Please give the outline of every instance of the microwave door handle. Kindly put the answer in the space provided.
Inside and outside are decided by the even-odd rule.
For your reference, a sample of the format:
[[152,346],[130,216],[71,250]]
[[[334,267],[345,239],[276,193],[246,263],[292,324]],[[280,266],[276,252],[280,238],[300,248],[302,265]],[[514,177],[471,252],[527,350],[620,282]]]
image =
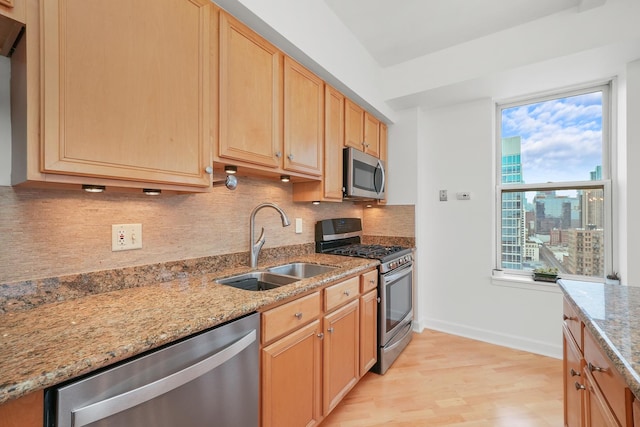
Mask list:
[[385,188],[385,184],[386,178],[384,168],[382,164],[381,160],[378,159],[377,162],[378,164],[376,169],[380,170],[380,171],[382,175],[382,183],[380,189],[376,191],[378,194],[382,192]]

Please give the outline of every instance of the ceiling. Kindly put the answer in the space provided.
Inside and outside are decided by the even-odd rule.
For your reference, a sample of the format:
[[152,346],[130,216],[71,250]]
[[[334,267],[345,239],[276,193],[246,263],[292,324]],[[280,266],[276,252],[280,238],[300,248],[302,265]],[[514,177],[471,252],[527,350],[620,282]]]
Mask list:
[[463,43],[570,9],[585,9],[601,5],[607,0],[402,0],[394,2],[391,8],[388,0],[324,0],[342,22],[346,25],[365,48],[382,67],[387,67],[448,48]]

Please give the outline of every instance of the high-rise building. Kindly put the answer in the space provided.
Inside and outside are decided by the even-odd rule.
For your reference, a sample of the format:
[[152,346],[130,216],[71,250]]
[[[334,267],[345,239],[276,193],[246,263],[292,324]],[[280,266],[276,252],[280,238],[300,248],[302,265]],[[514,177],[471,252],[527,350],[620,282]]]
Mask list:
[[566,260],[565,265],[566,270],[572,274],[590,276],[604,276],[604,238],[602,229],[572,229],[568,230],[568,247],[569,255]]
[[[503,193],[501,206],[502,212],[502,223],[501,262],[502,268],[521,270],[525,235],[524,218],[524,193],[518,192],[516,193]],[[521,142],[521,137],[502,138],[501,180],[503,184],[516,183],[522,183]]]

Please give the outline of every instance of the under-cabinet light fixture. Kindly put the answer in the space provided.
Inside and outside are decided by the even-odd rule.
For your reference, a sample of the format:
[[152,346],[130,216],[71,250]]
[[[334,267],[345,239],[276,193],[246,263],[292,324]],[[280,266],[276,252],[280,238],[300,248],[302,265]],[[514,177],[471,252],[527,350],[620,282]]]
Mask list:
[[141,191],[146,195],[151,196],[157,196],[161,194],[161,190],[159,189],[152,189],[146,188]]
[[225,173],[228,174],[236,174],[237,172],[237,167],[232,165],[225,165],[224,170]]
[[87,192],[94,193],[100,193],[105,191],[106,187],[103,185],[94,185],[82,184],[82,189]]
[[319,205],[320,203],[320,201],[312,201],[312,204],[315,205]]
[[281,175],[280,178],[281,181],[284,182],[289,182],[290,180],[290,176],[288,175]]

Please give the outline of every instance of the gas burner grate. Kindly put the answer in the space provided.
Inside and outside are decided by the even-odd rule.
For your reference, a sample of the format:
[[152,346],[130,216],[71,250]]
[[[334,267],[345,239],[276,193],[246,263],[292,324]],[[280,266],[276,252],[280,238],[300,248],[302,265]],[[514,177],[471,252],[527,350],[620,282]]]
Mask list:
[[400,246],[393,246],[371,245],[357,244],[359,245],[351,245],[344,247],[337,248],[331,251],[332,254],[367,258],[376,259],[380,259],[394,253],[404,250],[404,248]]

